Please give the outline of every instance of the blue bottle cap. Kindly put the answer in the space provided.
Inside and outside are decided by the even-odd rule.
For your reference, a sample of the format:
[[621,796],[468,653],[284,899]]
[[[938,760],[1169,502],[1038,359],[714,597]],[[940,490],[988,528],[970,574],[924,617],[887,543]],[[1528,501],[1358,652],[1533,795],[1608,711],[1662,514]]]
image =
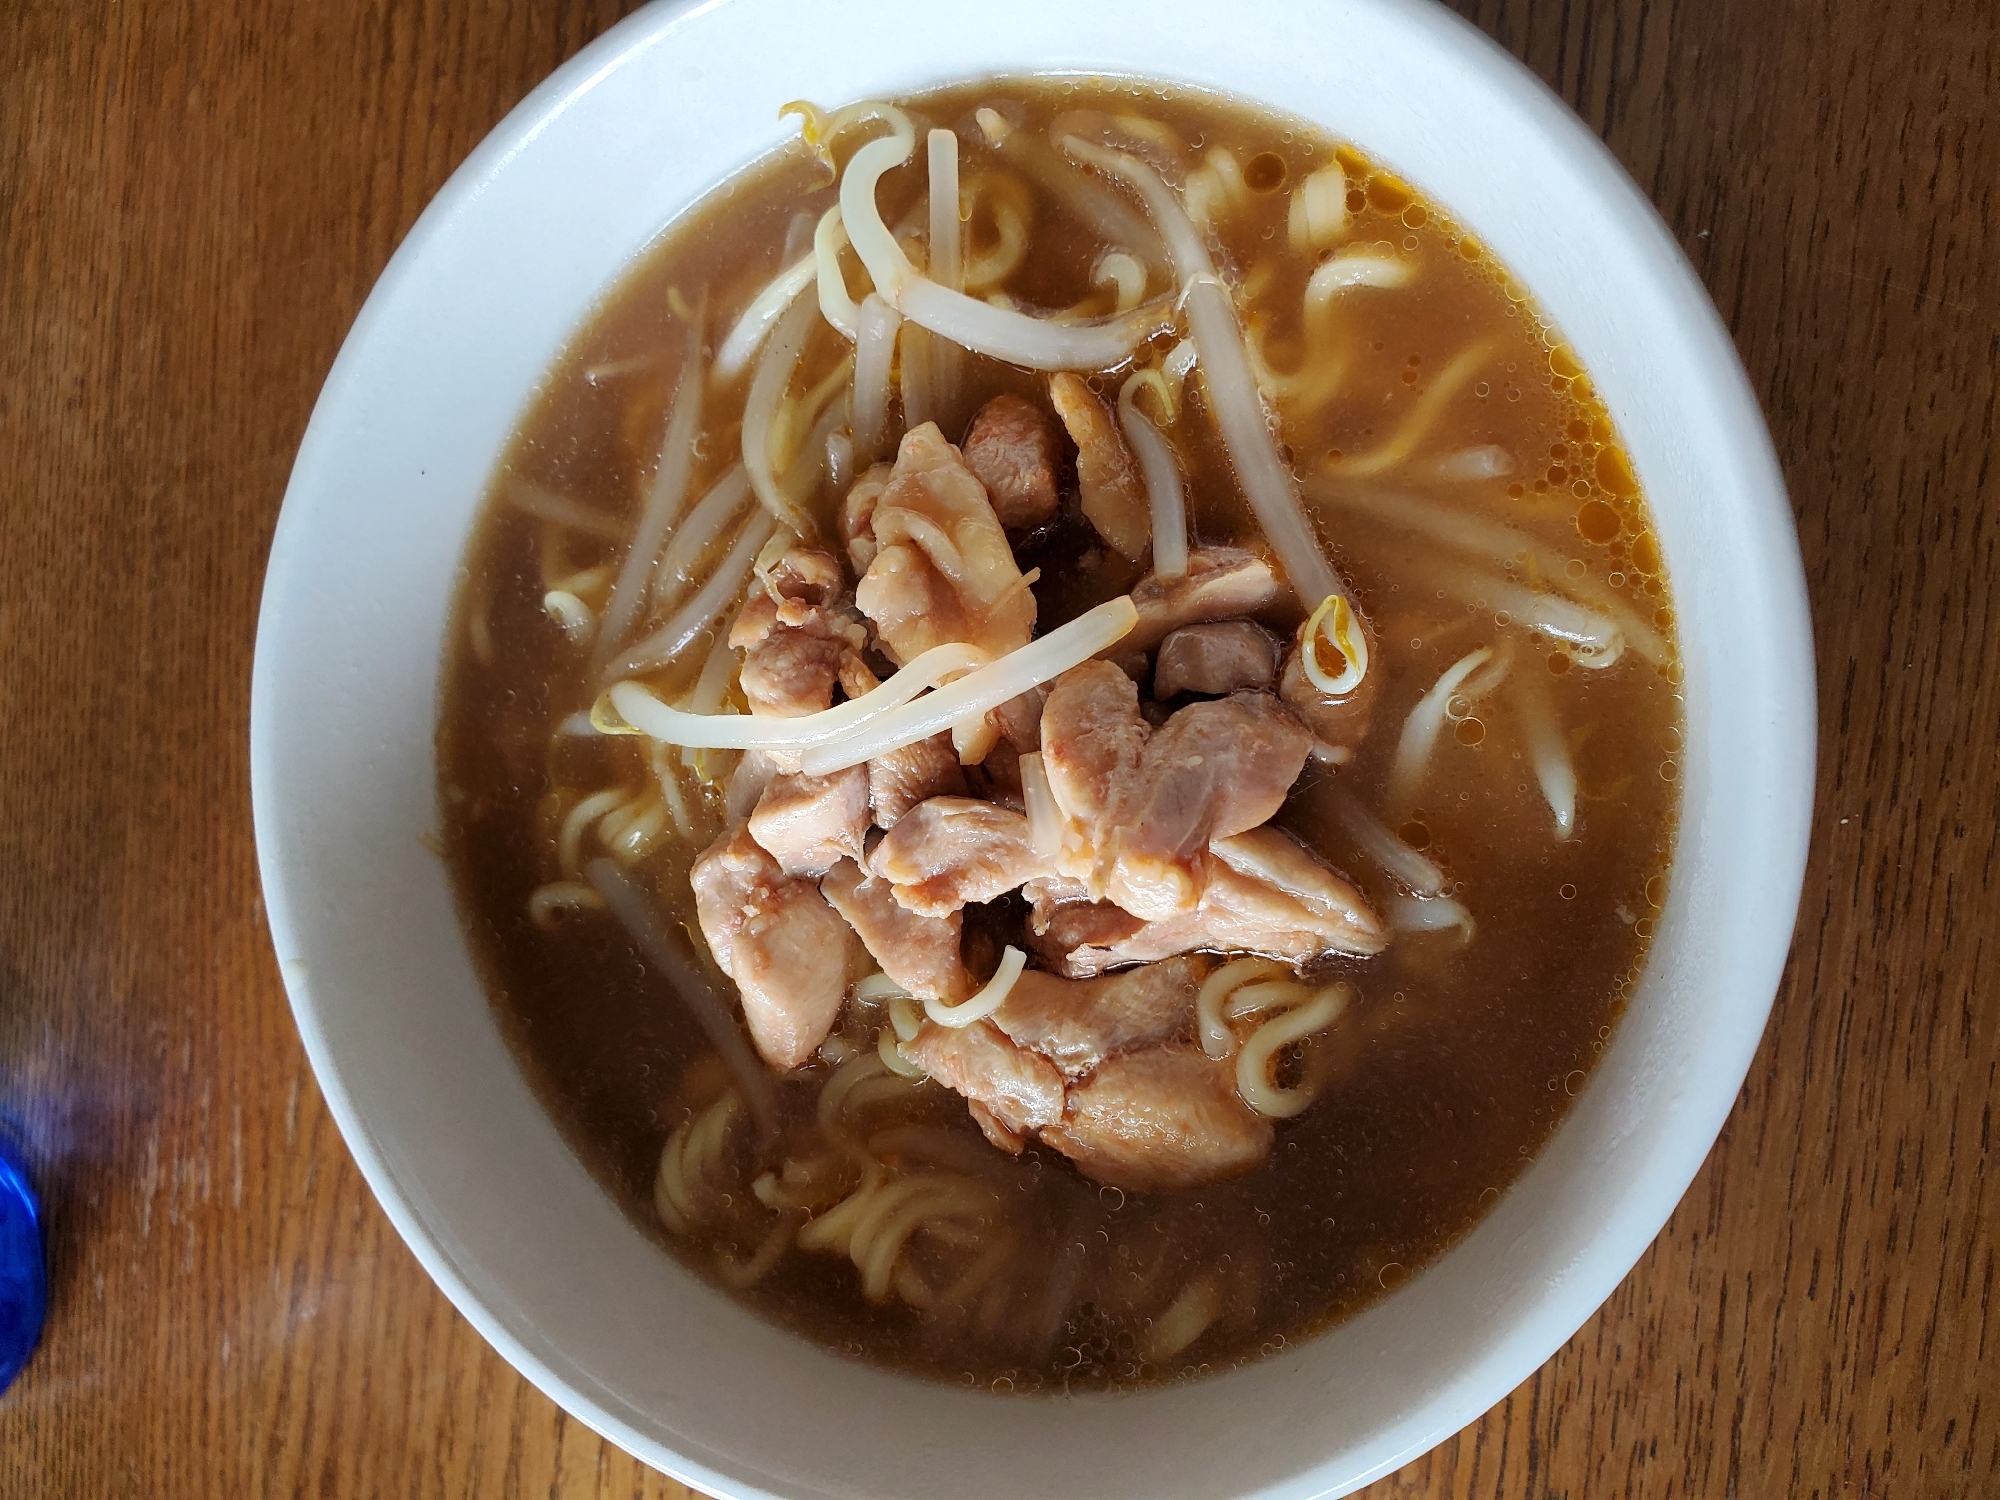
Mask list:
[[0,1391],[5,1389],[28,1360],[38,1340],[46,1311],[46,1274],[38,1204],[23,1161],[6,1135],[0,1132]]

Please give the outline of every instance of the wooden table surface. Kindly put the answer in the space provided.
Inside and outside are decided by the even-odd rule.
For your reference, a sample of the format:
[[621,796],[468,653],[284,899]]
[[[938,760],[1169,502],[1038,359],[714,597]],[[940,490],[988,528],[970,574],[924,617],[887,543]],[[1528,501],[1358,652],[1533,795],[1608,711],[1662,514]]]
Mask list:
[[[509,106],[622,10],[589,0],[221,0],[83,5],[11,0],[0,27],[0,1114],[27,1142],[47,1196],[54,1295],[42,1350],[0,1404],[0,1494],[61,1497],[685,1495],[600,1440],[514,1376],[434,1290],[373,1203],[325,1111],[291,1024],[260,910],[246,786],[248,679],[262,566],[292,456],[321,380],[369,286],[430,195]],[[2000,696],[1995,405],[2000,346],[2000,9],[1989,0],[1467,0],[1462,8],[1576,106],[1659,206],[1732,328],[1784,460],[1814,602],[1822,719],[1815,833],[1791,966],[1731,1123],[1671,1222],[1603,1311],[1507,1401],[1369,1496],[1959,1496],[2000,1494],[2000,1321],[1996,1309],[1995,1070],[2000,1048]]]

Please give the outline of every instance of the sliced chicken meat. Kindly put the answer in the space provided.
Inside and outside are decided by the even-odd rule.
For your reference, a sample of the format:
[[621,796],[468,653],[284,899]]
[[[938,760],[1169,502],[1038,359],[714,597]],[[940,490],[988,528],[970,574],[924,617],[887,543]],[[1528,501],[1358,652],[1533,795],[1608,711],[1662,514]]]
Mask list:
[[866,574],[876,555],[877,547],[873,532],[873,514],[895,470],[892,464],[878,462],[865,471],[853,484],[844,498],[841,509],[841,529],[854,574],[858,577]]
[[[1071,965],[1072,955],[1081,950],[1110,949],[1139,933],[1147,924],[1111,902],[1093,899],[1085,883],[1058,875],[1025,883],[1021,892],[1031,902],[1027,945],[1036,956],[1072,975],[1082,972]],[[1095,973],[1108,966],[1101,964],[1088,972]]]
[[728,820],[732,825],[746,820],[757,805],[770,783],[782,770],[777,756],[764,750],[754,748],[744,752],[728,775],[724,788],[725,809]]
[[1034,847],[1025,815],[991,802],[963,797],[936,797],[906,813],[869,853],[869,872],[893,884],[895,899],[912,911],[937,916],[952,914],[967,904],[989,901],[1048,871],[1048,861]]
[[1266,1158],[1274,1141],[1271,1123],[1248,1107],[1234,1090],[1232,1065],[1211,1060],[1198,1048],[1181,1042],[1134,1052],[1108,1060],[1088,1082],[1069,1088],[1063,1122],[1042,1130],[1043,1140],[1074,1160],[1084,1173],[1100,1183],[1135,1191],[1171,1190],[1227,1180],[1250,1171]]
[[793,718],[830,707],[834,687],[842,684],[851,695],[874,684],[862,656],[867,640],[866,629],[844,597],[844,580],[836,558],[814,549],[793,547],[757,575],[760,584],[739,613],[729,635],[729,645],[746,652],[739,679],[752,713]]
[[890,830],[906,813],[930,797],[965,794],[968,785],[949,733],[942,733],[887,753],[866,763],[868,799],[875,825]]
[[968,1112],[990,1144],[1010,1155],[1019,1155],[1026,1146],[1026,1138],[1023,1133],[1009,1128],[993,1111],[977,1099],[966,1099]]
[[1192,909],[1200,896],[1208,843],[1263,824],[1281,807],[1310,750],[1310,735],[1276,698],[1266,693],[1241,693],[1184,707],[1154,731],[1140,712],[1136,686],[1111,663],[1092,662],[1063,675],[1050,695],[1042,720],[1044,764],[1056,803],[1081,839],[1057,859],[1058,872],[1084,880],[1094,896],[1106,896],[1136,916],[1156,921]]
[[1275,601],[1279,590],[1277,576],[1267,561],[1256,554],[1236,548],[1217,547],[1191,549],[1186,574],[1168,580],[1149,574],[1134,587],[1130,595],[1140,617],[1132,630],[1119,644],[1122,649],[1152,650],[1171,631],[1190,624],[1248,617]]
[[[1280,696],[1300,717],[1335,762],[1344,761],[1365,738],[1369,728],[1377,690],[1385,674],[1378,668],[1367,672],[1353,691],[1336,696],[1324,693],[1307,675],[1303,660],[1303,623],[1293,637],[1279,681]],[[1365,620],[1359,620],[1372,661],[1378,648],[1375,635]],[[1336,677],[1343,668],[1338,662],[1323,661],[1324,670]]]
[[1162,701],[1187,693],[1218,697],[1244,689],[1269,690],[1278,679],[1279,648],[1275,638],[1255,622],[1241,619],[1200,623],[1179,628],[1168,633],[1160,643],[1153,673],[1153,694]]
[[[1036,939],[1037,952],[1072,976],[1086,976],[1135,963],[1150,963],[1175,954],[1199,951],[1260,954],[1303,965],[1332,955],[1371,956],[1385,948],[1390,934],[1354,885],[1284,831],[1266,827],[1217,841],[1211,846],[1207,880],[1196,908],[1119,933],[1115,919],[1073,903],[1052,902],[1036,918],[1044,933]],[[1069,936],[1082,940],[1064,952],[1060,943]]]
[[742,825],[723,836],[696,860],[690,876],[699,924],[717,964],[737,984],[753,1043],[771,1067],[787,1071],[805,1063],[830,1033],[846,993],[850,931],[812,882],[790,878]]
[[776,775],[767,783],[749,819],[749,835],[773,857],[787,876],[819,878],[841,860],[861,858],[869,822],[869,772],[859,765],[824,777],[789,774]]
[[1050,398],[1077,449],[1077,470],[1083,513],[1101,537],[1124,557],[1136,563],[1147,553],[1151,539],[1150,505],[1143,475],[1106,403],[1076,374],[1064,372],[1050,378]]
[[865,531],[875,551],[855,592],[858,607],[873,623],[883,651],[900,666],[939,643],[968,642],[997,657],[1026,644],[1034,632],[1036,600],[1014,560],[1006,535],[980,482],[932,422],[904,436],[895,465],[871,501],[865,497],[876,481],[875,470],[861,480],[862,503],[851,492],[842,519],[858,541],[862,534],[859,513],[865,509]]
[[961,958],[961,918],[955,912],[945,917],[921,915],[897,902],[887,881],[868,876],[853,860],[843,860],[832,868],[821,882],[821,893],[854,930],[883,973],[913,996],[953,1003],[963,1000],[976,988]]
[[1057,679],[1045,704],[1040,723],[1044,767],[1064,816],[1088,830],[1102,824],[1111,814],[1125,787],[1137,778],[1151,728],[1139,713],[1137,685],[1123,671],[1106,661],[1081,664]]
[[1211,841],[1262,825],[1282,807],[1310,751],[1310,738],[1292,714],[1272,694],[1240,692],[1224,699],[1198,702],[1174,714],[1149,740],[1141,763],[1141,780],[1130,786],[1113,815],[1109,852],[1114,862],[1110,888],[1114,899],[1136,915],[1151,918],[1186,909],[1198,897],[1200,881],[1189,874]]
[[939,1082],[966,1097],[971,1115],[995,1146],[1016,1153],[1032,1135],[1074,1159],[1087,1176],[1108,1184],[1142,1191],[1191,1186],[1241,1175],[1269,1154],[1273,1130],[1237,1096],[1229,1064],[1217,1064],[1187,1042],[1197,988],[1209,969],[1206,959],[1187,958],[1088,983],[1026,973],[992,1019],[955,1030],[927,1022],[903,1053]]
[[975,417],[963,444],[963,461],[984,486],[999,523],[1013,532],[1033,531],[1052,519],[1058,507],[1059,436],[1050,415],[1019,396],[1005,393],[988,401]]
[[927,1021],[912,1040],[902,1045],[903,1054],[943,1085],[981,1105],[1007,1130],[1022,1135],[1057,1124],[1063,1118],[1065,1079],[1054,1063],[1037,1053],[1017,1046],[988,1021],[977,1021],[960,1028],[946,1028]]
[[1186,955],[1095,980],[1072,980],[1033,970],[1023,973],[991,1020],[1012,1040],[1047,1057],[1072,1078],[1088,1075],[1112,1055],[1173,1038],[1191,1030],[1196,993],[1210,966],[1208,959]]

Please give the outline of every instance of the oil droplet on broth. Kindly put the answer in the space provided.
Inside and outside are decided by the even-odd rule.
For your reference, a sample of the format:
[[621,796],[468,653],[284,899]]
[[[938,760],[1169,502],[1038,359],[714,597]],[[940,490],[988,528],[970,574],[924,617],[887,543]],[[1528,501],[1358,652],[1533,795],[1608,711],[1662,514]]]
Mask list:
[[1605,545],[1615,540],[1620,534],[1622,522],[1616,510],[1603,500],[1591,500],[1579,508],[1576,523],[1578,532],[1585,540],[1594,544]]
[[1486,730],[1482,721],[1475,717],[1466,717],[1459,722],[1455,729],[1455,736],[1460,744],[1469,747],[1482,743],[1486,735]]
[[1651,578],[1660,571],[1661,559],[1657,539],[1651,530],[1639,532],[1632,542],[1630,556],[1631,564],[1636,571]]
[[1389,173],[1376,173],[1369,182],[1366,189],[1367,202],[1379,211],[1388,214],[1400,214],[1412,201],[1414,194],[1408,185]]
[[1399,838],[1411,849],[1420,852],[1426,850],[1430,845],[1431,836],[1428,827],[1420,820],[1412,819],[1403,824],[1398,831]]
[[1629,499],[1638,496],[1639,487],[1630,465],[1629,459],[1622,449],[1614,445],[1607,445],[1600,450],[1596,464],[1597,480],[1609,494],[1622,499]]

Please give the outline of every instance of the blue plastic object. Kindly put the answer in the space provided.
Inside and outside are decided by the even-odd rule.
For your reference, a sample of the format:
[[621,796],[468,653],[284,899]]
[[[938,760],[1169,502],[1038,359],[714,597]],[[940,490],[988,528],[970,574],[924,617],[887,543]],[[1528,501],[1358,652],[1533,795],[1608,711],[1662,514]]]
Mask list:
[[46,1272],[38,1202],[23,1161],[6,1135],[0,1132],[0,1391],[4,1391],[28,1360],[40,1336],[46,1308]]

